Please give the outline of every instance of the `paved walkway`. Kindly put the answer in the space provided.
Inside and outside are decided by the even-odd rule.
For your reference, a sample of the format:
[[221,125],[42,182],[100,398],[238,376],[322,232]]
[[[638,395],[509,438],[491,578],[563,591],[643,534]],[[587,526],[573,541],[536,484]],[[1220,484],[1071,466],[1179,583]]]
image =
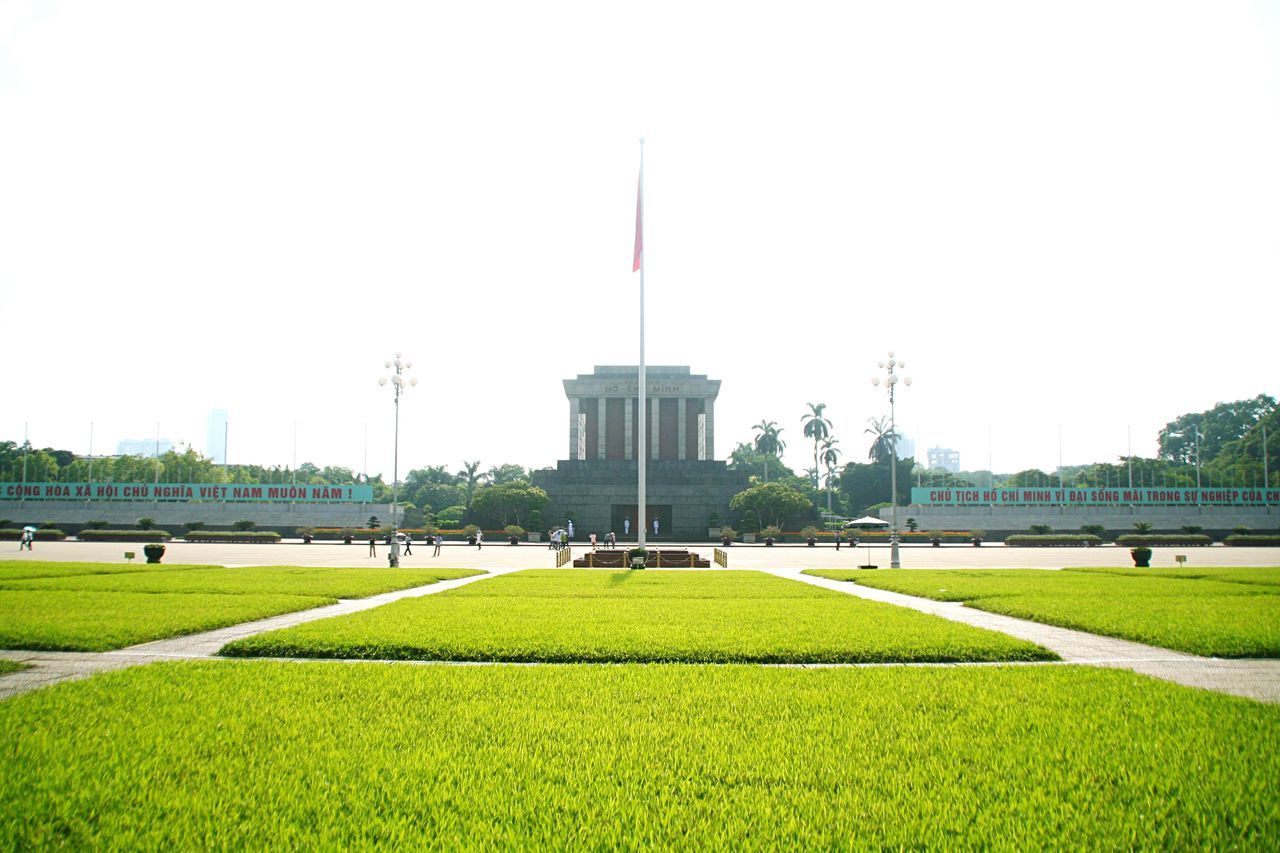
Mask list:
[[[1228,660],[1207,658],[982,611],[954,602],[943,602],[802,574],[800,568],[758,568],[771,574],[871,600],[900,606],[977,627],[997,631],[1032,642],[1056,652],[1065,663],[1122,668],[1175,683],[1280,704],[1280,660]],[[430,595],[522,569],[524,567],[492,567],[489,573],[357,599],[201,633],[145,643],[106,653],[17,651],[0,651],[0,658],[27,663],[33,668],[0,677],[0,700],[63,681],[84,678],[100,672],[164,660],[213,658],[229,642],[264,632],[374,608],[401,599]]]
[[1203,688],[1273,703],[1280,703],[1280,660],[1249,659],[1245,660],[1207,658],[1124,640],[1059,627],[971,608],[959,602],[944,602],[804,574],[796,570],[773,570],[772,574],[871,600],[908,608],[972,626],[1000,632],[1040,645],[1058,654],[1064,662],[1126,669],[1188,686]]

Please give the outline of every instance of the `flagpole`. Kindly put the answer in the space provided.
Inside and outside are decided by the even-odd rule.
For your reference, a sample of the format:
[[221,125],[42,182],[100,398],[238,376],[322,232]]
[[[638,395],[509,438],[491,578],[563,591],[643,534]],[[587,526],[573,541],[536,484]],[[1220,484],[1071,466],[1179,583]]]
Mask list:
[[645,353],[644,266],[643,235],[643,137],[640,142],[640,168],[638,185],[635,260],[640,275],[639,298],[639,333],[638,401],[639,405],[638,426],[640,435],[638,441],[639,457],[637,461],[638,473],[638,510],[637,514],[638,534],[638,547],[646,546],[647,517],[646,494],[646,473],[648,454],[647,429],[647,409]]

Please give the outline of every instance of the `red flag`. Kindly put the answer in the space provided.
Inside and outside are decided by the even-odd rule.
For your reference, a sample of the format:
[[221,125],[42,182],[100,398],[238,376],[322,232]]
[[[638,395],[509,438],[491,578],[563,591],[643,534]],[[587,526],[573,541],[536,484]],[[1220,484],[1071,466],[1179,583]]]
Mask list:
[[642,181],[642,170],[638,181],[637,202],[636,225],[633,265],[633,271],[640,270],[643,247],[643,237],[642,226],[643,222],[642,207],[642,190],[643,186]]

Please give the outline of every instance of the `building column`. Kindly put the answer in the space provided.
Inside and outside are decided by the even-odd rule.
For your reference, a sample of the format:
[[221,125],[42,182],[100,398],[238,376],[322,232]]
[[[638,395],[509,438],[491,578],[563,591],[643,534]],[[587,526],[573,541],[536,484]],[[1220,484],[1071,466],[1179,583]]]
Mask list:
[[707,398],[704,403],[705,419],[705,430],[706,460],[715,460],[714,441],[714,398]]
[[597,396],[596,401],[597,423],[597,451],[596,458],[600,460],[606,459],[606,399],[602,396]]
[[687,416],[687,398],[681,397],[677,399],[678,410],[677,413],[677,460],[687,460],[688,431]]
[[570,397],[570,425],[569,430],[570,446],[569,459],[573,460],[578,458],[578,430],[580,407],[580,398],[576,397]]
[[634,438],[633,429],[633,421],[636,398],[627,397],[624,401],[624,459],[631,460],[634,458],[633,449],[633,442]]
[[650,446],[649,459],[656,460],[660,458],[659,452],[660,436],[660,405],[659,398],[655,397],[647,397],[648,403],[652,415],[648,424],[648,430],[650,434]]

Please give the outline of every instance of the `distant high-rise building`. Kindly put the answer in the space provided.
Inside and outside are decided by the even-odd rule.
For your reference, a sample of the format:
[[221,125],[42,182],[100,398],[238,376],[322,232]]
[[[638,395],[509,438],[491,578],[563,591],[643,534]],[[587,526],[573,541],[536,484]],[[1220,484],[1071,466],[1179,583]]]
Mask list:
[[206,419],[206,430],[205,455],[218,465],[226,465],[226,449],[228,414],[225,409],[216,409],[209,412]]
[[916,450],[914,440],[904,435],[900,434],[895,443],[897,458],[901,460],[914,459]]
[[133,455],[151,458],[161,455],[174,449],[174,442],[168,438],[149,439],[128,439],[120,440],[117,445],[117,454],[122,455]]
[[960,473],[960,452],[948,448],[934,447],[927,451],[928,469],[942,469],[956,474]]

